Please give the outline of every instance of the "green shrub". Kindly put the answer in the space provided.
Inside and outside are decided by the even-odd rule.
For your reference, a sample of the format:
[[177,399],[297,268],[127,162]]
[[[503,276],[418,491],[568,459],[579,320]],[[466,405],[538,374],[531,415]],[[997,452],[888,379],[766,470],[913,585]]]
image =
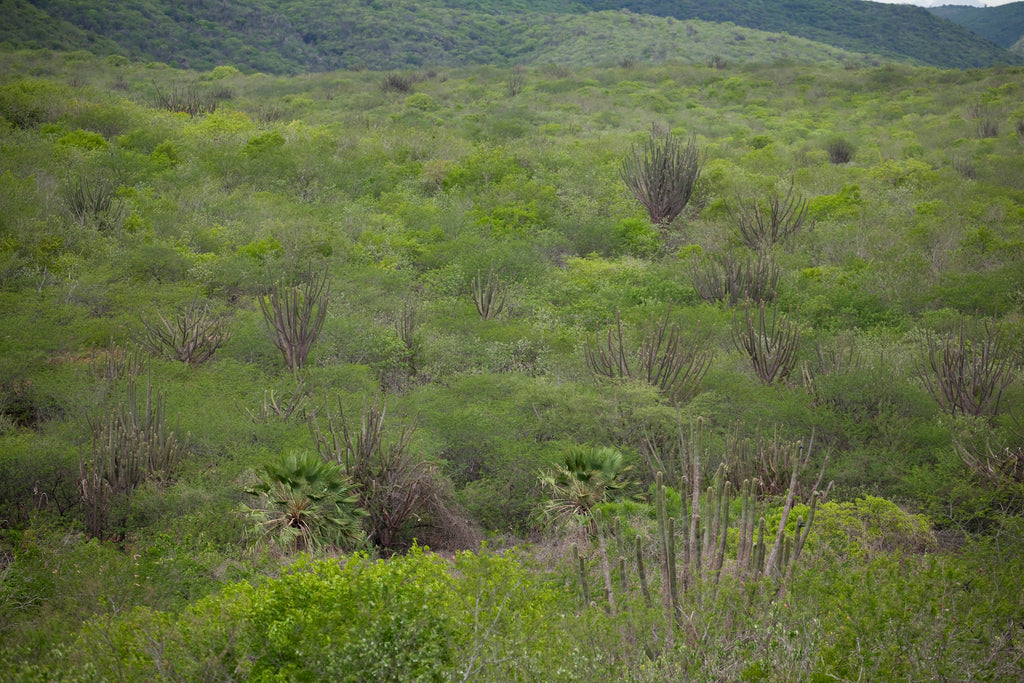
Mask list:
[[167,283],[178,282],[185,279],[190,265],[188,259],[176,249],[165,244],[153,243],[155,244],[141,244],[127,255],[127,266],[129,271],[133,276],[142,280],[154,280],[160,283]]
[[19,79],[0,87],[0,115],[13,126],[19,128],[27,128],[50,122],[56,121],[64,111],[66,102],[70,99],[64,89],[56,84],[48,81],[32,79]]
[[898,161],[890,159],[872,167],[868,176],[896,187],[924,187],[934,182],[937,175],[928,163],[915,159],[905,159]]
[[241,75],[241,72],[235,67],[231,65],[219,65],[210,71],[209,76],[212,80],[217,80],[239,76]]
[[169,140],[165,140],[154,147],[150,156],[152,160],[163,166],[173,166],[180,162],[181,158],[174,146]]
[[56,144],[58,148],[65,148],[63,149],[75,148],[87,151],[94,151],[108,148],[108,144],[104,137],[98,133],[78,129],[68,133],[59,139]]
[[414,93],[406,98],[404,101],[405,106],[414,109],[422,111],[435,111],[438,107],[434,100],[430,96],[425,93]]
[[244,152],[247,156],[254,157],[268,154],[277,153],[285,143],[285,139],[280,132],[275,130],[263,133],[252,138],[248,141]]
[[[833,553],[843,556],[874,556],[895,551],[906,553],[921,553],[936,550],[937,542],[930,523],[927,517],[906,512],[892,502],[875,496],[867,496],[854,501],[837,503],[830,501],[819,505],[815,518],[814,531],[809,542],[811,549],[821,553]],[[794,507],[794,514],[803,514],[806,518],[806,510]]]
[[647,221],[640,219],[623,219],[616,224],[614,232],[614,243],[616,255],[631,256],[639,258],[652,258],[662,249],[663,241],[659,231]]
[[813,197],[808,200],[808,215],[811,220],[830,220],[839,221],[846,220],[856,217],[862,210],[864,204],[859,186],[854,184],[845,184],[837,194]]

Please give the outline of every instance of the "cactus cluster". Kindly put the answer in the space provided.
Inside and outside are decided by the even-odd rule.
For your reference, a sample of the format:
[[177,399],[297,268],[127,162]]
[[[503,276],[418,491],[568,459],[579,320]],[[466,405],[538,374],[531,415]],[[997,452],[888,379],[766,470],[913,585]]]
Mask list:
[[[756,479],[745,478],[737,489],[730,480],[728,464],[720,463],[706,488],[702,485],[701,458],[703,438],[700,421],[692,432],[690,446],[684,449],[676,481],[669,482],[660,470],[655,476],[653,505],[656,521],[654,545],[661,582],[652,587],[643,540],[640,535],[627,539],[616,521],[603,519],[599,509],[595,511],[596,531],[596,560],[604,579],[606,608],[614,612],[616,603],[609,552],[620,551],[617,564],[621,594],[630,593],[627,566],[635,565],[638,589],[648,607],[658,601],[677,623],[681,617],[683,602],[688,594],[716,588],[724,575],[730,574],[743,585],[755,585],[765,578],[772,580],[766,584],[781,594],[793,573],[812,526],[819,495],[816,491],[811,496],[807,519],[797,518],[795,535],[787,533],[788,520],[795,506],[798,476],[808,466],[813,437],[806,450],[801,443],[789,444],[786,455],[789,485],[774,538],[768,531],[764,505],[758,498],[759,484]],[[574,544],[573,566],[586,602],[591,600],[586,559]],[[730,510],[738,499],[740,511],[738,519],[731,519]],[[670,482],[680,494],[679,500],[669,495]],[[660,590],[660,602],[651,594],[654,589]]]
[[684,335],[679,324],[671,322],[671,304],[661,319],[656,319],[653,314],[643,330],[640,349],[637,353],[629,352],[618,309],[614,328],[609,327],[605,335],[596,329],[593,343],[588,333],[584,346],[585,361],[592,374],[599,380],[640,379],[659,390],[669,401],[677,405],[694,396],[714,357],[714,351],[707,343],[707,334],[696,327]]
[[144,404],[138,400],[135,377],[127,380],[124,404],[107,410],[101,417],[89,420],[92,436],[91,454],[80,459],[80,475],[79,486],[88,532],[95,537],[100,537],[107,528],[111,513],[118,507],[124,522],[127,517],[134,490],[148,477],[162,477],[170,473],[180,457],[181,447],[174,433],[167,425],[163,396],[158,393],[154,395],[152,383],[147,381]]
[[473,298],[479,315],[486,320],[494,319],[500,314],[504,307],[506,299],[506,290],[494,272],[492,264],[485,281],[479,273],[472,279],[471,286]]

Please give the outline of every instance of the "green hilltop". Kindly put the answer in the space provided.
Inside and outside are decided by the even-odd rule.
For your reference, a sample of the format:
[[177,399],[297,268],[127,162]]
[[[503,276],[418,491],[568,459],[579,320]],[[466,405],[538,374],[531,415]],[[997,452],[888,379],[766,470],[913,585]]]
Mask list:
[[1024,2],[1016,2],[994,7],[974,7],[954,5],[945,5],[928,9],[934,15],[960,25],[1005,49],[1012,49],[1019,54],[1024,36]]
[[[979,67],[1013,62],[1017,57],[962,28],[919,9],[848,0],[817,0],[813,2],[637,2],[633,3],[524,1],[515,3],[393,0],[197,1],[186,4],[143,0],[81,2],[58,0],[29,3],[19,0],[3,0],[0,40],[15,48],[82,49],[101,55],[117,54],[137,60],[163,62],[176,67],[206,70],[221,64],[270,73],[295,73],[357,68],[392,69],[438,66],[537,64],[551,62],[612,64],[628,60],[698,62],[717,54],[724,59],[751,62],[790,59],[813,62],[858,59],[853,53],[875,54],[877,58],[953,68]],[[747,29],[779,34],[771,42]],[[687,19],[715,23],[687,25]]]
[[684,19],[697,18],[709,21],[726,22],[767,31],[787,33],[853,50],[875,52],[890,58],[949,68],[966,68],[990,66],[997,63],[1017,63],[1017,57],[961,26],[943,20],[920,7],[850,0],[642,0],[623,3],[606,0],[590,0],[585,3],[589,9],[626,8],[632,11]]

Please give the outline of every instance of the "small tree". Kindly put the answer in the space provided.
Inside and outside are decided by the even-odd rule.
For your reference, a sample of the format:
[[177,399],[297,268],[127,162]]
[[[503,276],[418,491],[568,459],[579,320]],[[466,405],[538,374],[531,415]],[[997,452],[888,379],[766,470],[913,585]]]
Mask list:
[[329,295],[329,284],[327,278],[327,271],[309,275],[303,283],[297,285],[284,282],[280,282],[258,299],[273,343],[282,353],[287,368],[293,372],[301,369],[326,319]]
[[689,201],[703,166],[705,154],[698,146],[694,135],[685,143],[669,132],[661,133],[653,130],[645,141],[633,147],[620,166],[620,176],[633,195],[647,210],[652,223],[667,226],[680,214]]

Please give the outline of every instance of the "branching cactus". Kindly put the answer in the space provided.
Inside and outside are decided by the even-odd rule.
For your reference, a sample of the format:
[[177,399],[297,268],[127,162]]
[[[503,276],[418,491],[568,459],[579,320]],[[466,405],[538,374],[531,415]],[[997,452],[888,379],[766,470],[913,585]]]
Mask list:
[[746,306],[742,317],[738,312],[734,319],[733,340],[735,347],[746,354],[757,376],[767,385],[783,381],[789,376],[796,364],[796,354],[799,347],[800,331],[797,324],[781,315],[774,308],[769,322],[763,300],[759,305],[756,318],[752,316],[750,304]]
[[[708,486],[702,488],[701,462],[702,422],[690,434],[691,445],[683,448],[678,503],[670,503],[664,473],[655,472],[653,489],[655,520],[653,548],[648,547],[646,556],[640,534],[626,544],[615,522],[599,522],[596,540],[606,597],[603,602],[608,610],[629,609],[629,582],[622,576],[622,602],[613,595],[609,544],[618,543],[620,575],[626,571],[625,555],[633,553],[641,595],[648,607],[658,601],[668,623],[674,624],[664,635],[668,643],[675,628],[688,628],[685,605],[703,604],[706,589],[716,593],[725,576],[751,587],[765,578],[776,597],[781,596],[792,578],[811,529],[820,495],[816,492],[810,497],[807,519],[797,518],[795,533],[787,533],[788,521],[797,500],[797,482],[808,466],[814,442],[813,433],[806,449],[800,442],[787,444],[786,458],[789,483],[778,529],[771,537],[757,494],[760,487],[756,480],[748,478],[734,487],[726,462],[719,464]],[[574,547],[573,571],[577,573],[582,587],[587,591],[588,571]],[[660,581],[649,583],[645,557],[656,557]],[[734,519],[730,511],[737,501],[740,508],[739,516]],[[660,590],[660,600],[651,595],[654,590]],[[735,540],[729,539],[732,528]]]
[[644,330],[639,353],[635,356],[629,351],[618,310],[615,326],[607,329],[605,336],[597,329],[593,343],[588,335],[584,348],[586,365],[597,379],[641,379],[657,389],[671,402],[677,404],[684,402],[695,394],[714,357],[714,351],[707,342],[707,336],[697,327],[685,335],[679,325],[670,321],[671,305],[660,320],[652,316]]
[[759,253],[753,258],[749,255],[742,257],[730,251],[720,255],[699,255],[694,257],[690,267],[691,276],[694,287],[703,300],[711,302],[724,302],[732,306],[744,301],[774,301],[781,273],[781,269],[769,254]]
[[727,207],[738,239],[747,247],[760,254],[766,253],[776,244],[782,242],[799,233],[805,222],[808,211],[807,200],[794,196],[794,187],[792,183],[784,197],[774,191],[765,204],[760,204],[756,199],[746,200],[737,198],[735,207]]
[[177,315],[169,319],[158,313],[159,322],[145,319],[140,320],[144,329],[133,336],[136,342],[152,354],[193,365],[197,365],[210,359],[218,349],[228,341],[231,335],[231,329],[225,318],[214,314],[209,304],[195,299]]
[[287,368],[293,372],[300,370],[305,363],[308,355],[321,330],[327,315],[329,293],[328,272],[324,270],[318,273],[312,273],[300,284],[281,282],[270,288],[267,294],[259,298],[259,303],[267,325],[271,340],[282,354]]
[[632,194],[646,209],[653,224],[667,226],[680,214],[689,201],[704,164],[706,154],[699,147],[693,134],[685,143],[671,133],[652,130],[647,138],[633,147],[620,166],[620,176]]
[[483,319],[488,320],[496,318],[504,308],[507,291],[495,274],[491,265],[485,281],[479,273],[473,279],[471,283],[473,298],[478,312]]
[[119,507],[122,523],[126,520],[135,489],[148,477],[166,477],[172,472],[181,454],[181,447],[174,432],[167,426],[163,396],[158,393],[154,395],[152,384],[147,382],[145,401],[140,403],[136,389],[135,378],[127,381],[125,399],[122,405],[110,408],[100,417],[88,420],[92,436],[91,451],[88,457],[81,457],[79,489],[84,507],[86,528],[92,536],[99,537],[106,531],[111,514]]
[[947,413],[980,416],[993,416],[997,414],[1004,393],[1014,378],[1013,370],[1009,355],[1004,350],[998,325],[986,322],[984,335],[977,339],[971,339],[965,331],[965,323],[961,319],[953,336],[940,343],[924,343],[922,352],[923,362],[921,377],[926,387],[940,407]]

